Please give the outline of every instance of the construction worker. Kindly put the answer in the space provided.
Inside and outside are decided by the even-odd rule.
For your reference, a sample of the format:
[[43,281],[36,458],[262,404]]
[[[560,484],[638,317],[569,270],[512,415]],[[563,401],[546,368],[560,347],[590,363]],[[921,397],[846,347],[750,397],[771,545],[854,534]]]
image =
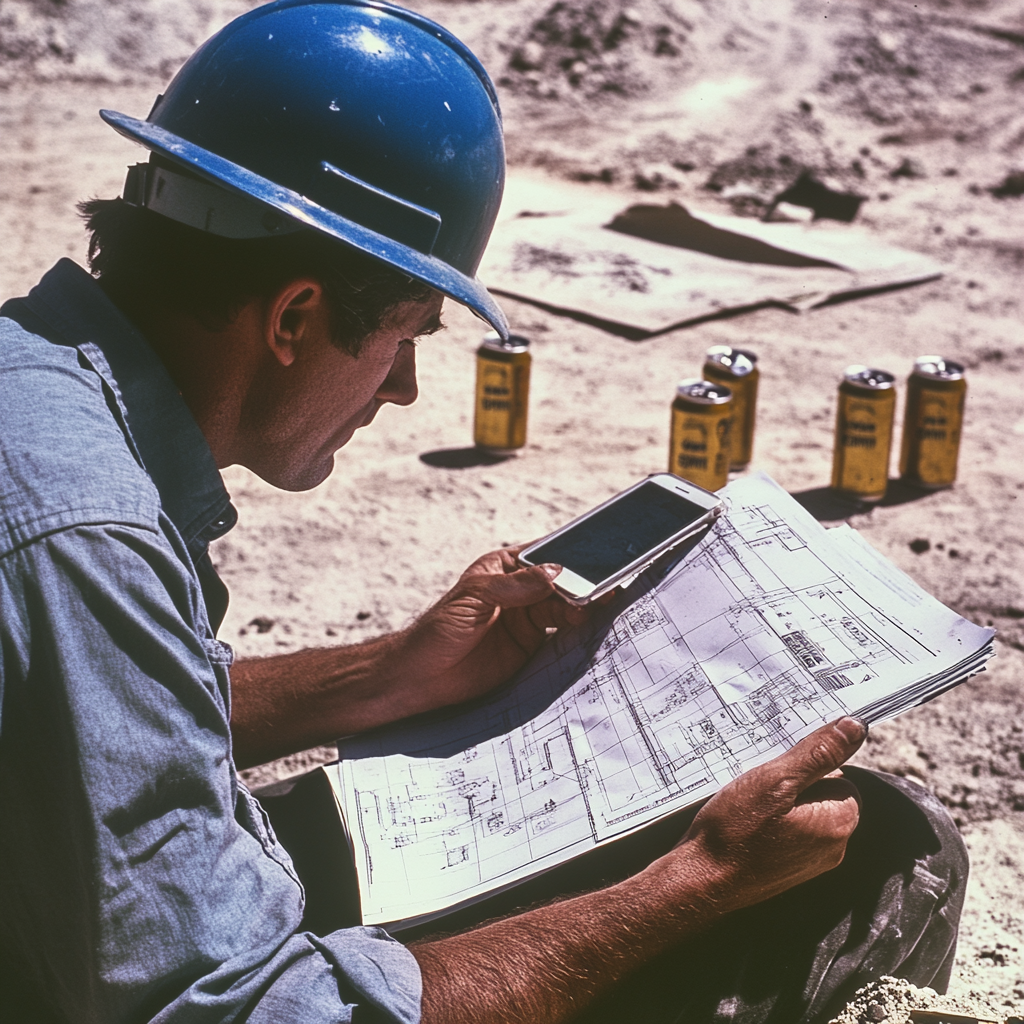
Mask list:
[[287,490],[313,487],[332,471],[334,453],[387,402],[405,406],[416,398],[414,338],[437,330],[444,296],[466,305],[504,335],[505,316],[474,275],[499,207],[505,165],[496,93],[478,61],[452,34],[424,18],[377,0],[280,0],[238,18],[196,51],[144,121],[104,110],[105,121],[150,151],[149,161],[130,169],[122,198],[86,203],[92,274],[62,259],[29,294],[0,309],[0,997],[11,1020],[125,1022],[531,1021],[823,1020],[859,985],[886,971],[942,987],[949,976],[966,871],[965,851],[942,807],[912,784],[841,766],[864,741],[865,726],[852,718],[824,727],[777,760],[736,780],[669,836],[654,828],[639,848],[554,877],[554,892],[591,890],[446,937],[404,943],[350,919],[310,931],[322,908],[307,902],[294,863],[234,769],[481,694],[507,680],[553,630],[586,615],[554,596],[555,565],[520,570],[507,550],[482,556],[413,627],[365,644],[238,662],[216,634],[228,601],[207,550],[237,519],[217,470],[237,462]]

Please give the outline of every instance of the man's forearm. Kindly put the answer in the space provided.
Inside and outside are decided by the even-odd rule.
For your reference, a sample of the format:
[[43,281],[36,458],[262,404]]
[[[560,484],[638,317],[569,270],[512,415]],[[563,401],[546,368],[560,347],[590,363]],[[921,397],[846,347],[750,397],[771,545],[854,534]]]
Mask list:
[[729,908],[715,902],[715,885],[705,872],[678,855],[670,860],[658,861],[641,874],[610,888],[556,903],[452,937],[412,945],[423,975],[423,1024],[558,1024],[569,1019],[615,983],[671,945],[702,932]]
[[240,768],[257,764],[389,722],[420,710],[402,695],[397,675],[388,667],[388,656],[399,642],[400,633],[348,647],[305,650],[277,656],[240,660],[231,669],[232,708],[231,725],[236,763]]

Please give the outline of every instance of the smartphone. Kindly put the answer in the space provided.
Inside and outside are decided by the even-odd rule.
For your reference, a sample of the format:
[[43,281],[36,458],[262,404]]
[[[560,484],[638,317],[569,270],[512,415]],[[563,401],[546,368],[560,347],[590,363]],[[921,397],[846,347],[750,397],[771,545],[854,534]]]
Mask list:
[[636,484],[558,530],[525,548],[517,558],[524,567],[553,562],[562,565],[564,569],[554,581],[556,588],[572,603],[584,605],[619,585],[628,583],[663,554],[714,521],[725,507],[717,495],[671,474],[655,474]]

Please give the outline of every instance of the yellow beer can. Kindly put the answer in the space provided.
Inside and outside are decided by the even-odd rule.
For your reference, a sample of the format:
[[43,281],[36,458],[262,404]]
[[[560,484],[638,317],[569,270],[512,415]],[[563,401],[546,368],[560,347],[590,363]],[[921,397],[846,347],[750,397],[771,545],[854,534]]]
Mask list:
[[495,332],[488,332],[477,352],[476,395],[474,426],[474,440],[477,447],[496,454],[511,454],[525,446],[531,362],[528,338],[512,334],[506,342]]
[[733,430],[730,469],[743,470],[751,462],[756,419],[756,408],[759,380],[759,370],[757,366],[757,356],[751,351],[717,344],[707,350],[703,371],[703,379],[724,384],[733,392]]
[[854,365],[847,368],[839,388],[833,461],[832,488],[866,501],[877,501],[884,497],[887,486],[895,404],[895,377],[890,373],[860,365]]
[[899,473],[904,480],[922,488],[937,489],[951,486],[956,478],[965,399],[967,387],[962,364],[937,356],[930,355],[917,358],[908,381]]
[[734,400],[731,388],[721,383],[694,378],[680,382],[672,407],[669,471],[710,491],[718,490],[727,483],[730,463]]

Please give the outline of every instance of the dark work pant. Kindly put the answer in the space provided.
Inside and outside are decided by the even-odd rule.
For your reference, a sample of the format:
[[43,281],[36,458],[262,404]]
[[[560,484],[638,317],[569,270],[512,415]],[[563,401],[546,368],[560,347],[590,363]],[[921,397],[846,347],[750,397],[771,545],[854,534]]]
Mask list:
[[[945,991],[951,971],[968,870],[965,846],[943,806],[923,788],[900,778],[853,767],[844,771],[857,786],[863,799],[861,819],[841,866],[759,905],[730,914],[701,936],[671,949],[625,980],[579,1018],[580,1024],[675,1024],[804,1024],[825,1022],[838,1013],[858,988],[886,974]],[[326,778],[317,772],[301,780],[287,796],[260,797],[284,845],[291,851],[307,891],[306,926],[319,933],[359,922],[351,862]],[[673,845],[694,815],[691,810],[600,849],[499,896],[415,931],[395,932],[404,941],[432,933],[455,931],[562,896],[611,884],[639,870]]]

